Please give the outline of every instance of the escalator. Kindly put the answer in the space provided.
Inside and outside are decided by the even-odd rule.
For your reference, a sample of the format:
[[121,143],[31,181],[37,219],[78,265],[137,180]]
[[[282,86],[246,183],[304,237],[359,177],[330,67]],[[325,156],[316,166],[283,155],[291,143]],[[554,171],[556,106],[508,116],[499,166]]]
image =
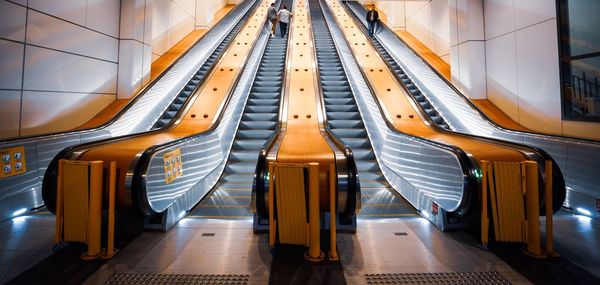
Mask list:
[[[418,92],[415,81],[408,80],[406,72],[398,67],[403,64],[390,65],[390,54],[380,54],[359,24],[355,24],[344,5],[334,0],[319,0],[323,8],[323,12],[336,46],[341,50],[338,54],[342,60],[351,87],[363,118],[368,117],[361,126],[358,122],[338,127],[347,128],[365,126],[382,172],[390,185],[396,190],[426,217],[442,228],[456,226],[448,224],[470,216],[478,211],[478,194],[480,190],[480,162],[485,161],[509,161],[515,163],[532,160],[543,166],[544,162],[552,160],[544,151],[519,144],[451,132],[444,127],[445,123],[437,118],[439,112],[432,112],[428,102],[420,102],[415,98],[425,94]],[[553,196],[553,208],[556,212],[564,199],[564,183],[559,171],[554,171],[552,176],[554,191]],[[337,107],[331,110],[353,111],[357,108],[348,107]],[[352,102],[346,99],[336,102],[345,104]],[[354,129],[353,135],[360,135],[360,130]],[[540,204],[540,211],[545,207],[543,200]],[[443,209],[442,214],[438,216],[438,209]],[[544,180],[543,170],[538,170]],[[452,214],[452,222],[447,217]],[[340,131],[349,134],[353,132]]]
[[139,92],[124,108],[101,126],[53,134],[0,142],[0,149],[23,148],[25,164],[24,171],[16,175],[0,178],[0,188],[5,195],[0,198],[0,220],[11,217],[15,211],[29,210],[44,205],[41,191],[44,174],[55,156],[67,147],[134,134],[151,130],[164,111],[173,109],[170,104],[182,104],[190,94],[189,90],[202,83],[203,79],[202,74],[223,53],[223,48],[236,32],[234,28],[243,23],[256,5],[256,0],[246,0],[241,2],[235,7],[199,39],[156,78]]
[[[195,208],[190,215],[191,217],[204,218],[251,218],[250,207],[250,194],[252,190],[254,174],[259,151],[267,141],[276,131],[279,117],[280,103],[284,77],[288,38],[281,38],[277,28],[276,36],[269,39],[240,122],[226,167],[220,181],[215,187],[212,194]],[[281,4],[291,8],[291,0],[285,0]]]
[[[201,82],[194,76],[191,81],[196,84],[185,103],[166,126],[149,132],[75,146],[64,150],[54,158],[44,177],[43,197],[50,211],[54,211],[56,197],[57,167],[59,159],[90,161],[116,162],[118,170],[116,188],[117,208],[128,212],[132,219],[144,218],[143,226],[147,229],[167,230],[179,220],[213,188],[224,168],[230,153],[232,142],[242,115],[243,109],[268,40],[266,13],[270,3],[266,0],[252,1],[252,7],[237,33],[230,37],[230,43],[223,47],[221,56],[217,57],[212,66],[199,71],[206,72],[205,79]],[[274,101],[263,89],[255,88],[252,101],[248,104],[247,109],[257,113],[249,115],[254,122],[244,123],[244,130],[239,130],[239,136],[245,138],[265,138],[264,132],[271,132],[269,119],[263,119],[266,112],[276,111],[279,106],[270,106]],[[244,152],[237,152],[236,159],[244,158]],[[270,76],[268,69],[262,71],[261,76]],[[270,65],[271,59],[267,58],[265,62]]]
[[[417,103],[418,108],[425,114],[430,122],[445,130],[452,130],[452,129],[436,108],[422,92],[413,81],[406,73],[400,65],[382,44],[376,36],[369,38],[372,45],[380,56],[385,60],[389,68],[399,82],[404,85],[404,87]],[[368,33],[367,28],[363,23],[362,25],[358,25],[359,29],[364,33]],[[361,4],[355,3],[350,3],[347,5],[357,8]]]
[[404,84],[409,92],[417,102],[422,110],[429,118],[432,122],[441,128],[449,130],[451,129],[450,127],[431,103],[421,92],[408,75],[404,72],[400,66],[387,51],[382,45],[377,38],[373,37],[371,39],[374,47],[385,60],[389,63],[389,67],[393,70],[398,80]]
[[[600,191],[597,186],[600,180],[597,174],[600,170],[600,142],[568,137],[535,133],[517,129],[507,129],[480,110],[476,105],[443,76],[432,67],[414,50],[383,23],[376,36],[371,40],[374,46],[384,57],[387,53],[386,61],[390,64],[396,63],[401,66],[403,73],[410,78],[419,95],[427,98],[427,106],[435,106],[435,113],[441,116],[452,131],[472,135],[527,145],[543,152],[553,160],[553,169],[554,175],[561,175],[560,181],[564,181],[566,188],[566,192],[555,189],[556,193],[562,194],[553,201],[564,201],[564,207],[590,216],[600,217],[600,212],[594,211]],[[359,3],[354,1],[347,1],[347,9],[360,30],[364,30],[366,9]],[[562,206],[554,204],[555,208]],[[419,96],[414,99],[420,100]]]
[[392,189],[382,174],[372,148],[361,116],[353,96],[352,91],[323,15],[318,1],[311,0],[310,7],[312,25],[320,28],[313,31],[320,82],[323,91],[324,103],[329,130],[346,145],[351,147],[357,167],[361,191],[362,207],[359,218],[395,217],[414,214],[414,208],[403,198]]

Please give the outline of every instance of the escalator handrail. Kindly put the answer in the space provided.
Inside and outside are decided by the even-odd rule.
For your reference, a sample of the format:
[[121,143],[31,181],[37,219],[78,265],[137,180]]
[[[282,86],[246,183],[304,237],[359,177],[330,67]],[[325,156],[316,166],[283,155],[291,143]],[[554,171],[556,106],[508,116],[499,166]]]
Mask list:
[[[295,26],[290,22],[288,26],[286,52],[286,58],[282,77],[286,80],[282,83],[281,90],[280,103],[278,117],[278,121],[274,133],[267,140],[259,151],[253,186],[253,195],[256,199],[256,205],[254,210],[259,218],[268,218],[268,212],[266,202],[266,193],[268,185],[266,181],[268,170],[268,166],[269,158],[276,157],[278,150],[287,128],[287,118],[284,118],[287,112],[287,103],[289,100],[289,90],[285,87],[289,85],[288,68],[292,68],[290,64],[291,59],[289,52],[293,44],[289,39]],[[291,0],[290,11],[292,12],[296,0]],[[290,21],[295,21],[293,16]]]
[[[214,123],[206,130],[200,133],[180,138],[163,144],[151,146],[144,151],[141,155],[136,158],[135,162],[129,166],[128,173],[132,173],[131,183],[127,188],[131,191],[133,200],[136,201],[134,204],[140,212],[148,216],[156,215],[161,213],[154,212],[147,199],[143,198],[147,197],[146,180],[146,174],[148,170],[149,164],[153,156],[160,151],[180,144],[184,144],[189,141],[200,137],[207,136],[216,130],[219,125],[224,114],[225,106],[229,105],[229,103],[244,70],[240,70],[230,91],[225,100],[220,106],[214,119]],[[264,20],[260,33],[263,33],[266,28],[268,21]],[[253,51],[256,47],[258,41],[254,41],[250,50]],[[246,66],[247,62],[250,58],[250,51],[242,66]],[[256,10],[260,5],[256,5],[252,10]],[[214,63],[213,68],[219,64]],[[263,48],[263,53],[266,46],[266,44]],[[234,43],[232,40],[229,44]],[[260,4],[260,0],[256,1]]]
[[[313,71],[318,86],[317,91],[318,98],[317,103],[317,111],[323,119],[319,123],[319,127],[323,137],[330,140],[330,144],[335,154],[338,191],[336,205],[341,206],[339,203],[340,192],[346,192],[346,199],[345,210],[339,213],[346,219],[351,219],[356,213],[357,199],[360,188],[358,178],[357,168],[353,153],[350,147],[342,142],[331,130],[328,123],[324,101],[324,97],[316,49],[316,41],[314,36],[313,29],[309,29],[310,38],[312,38],[314,45],[312,51],[316,66]],[[311,3],[308,3],[309,7],[307,15],[309,20],[307,24],[313,27],[312,16],[310,10]],[[340,178],[346,175],[348,176],[347,181],[348,183],[346,187],[341,187]],[[319,4],[318,11],[323,14],[321,5],[318,1],[314,4]],[[340,155],[341,153],[342,159],[338,160]],[[323,20],[325,20],[323,15]]]
[[[13,143],[17,141],[36,140],[53,136],[77,133],[86,133],[103,129],[114,123],[118,119],[130,109],[150,89],[181,60],[195,47],[211,32],[209,30],[193,43],[194,44],[187,49],[174,61],[154,79],[147,84],[140,90],[136,92],[134,98],[130,100],[127,104],[107,121],[103,123],[99,126],[82,129],[77,129],[59,132],[16,138],[0,141],[0,144],[9,143]],[[238,4],[223,17],[212,26],[211,29],[217,26],[226,19],[227,16],[233,14],[235,10],[239,9],[240,5]],[[218,46],[217,43],[211,54],[215,51]],[[237,23],[237,22],[228,31],[229,33]],[[255,0],[244,0],[247,1],[257,1]],[[252,9],[250,8],[246,13]]]
[[[566,136],[562,135],[562,136],[550,134],[535,133],[535,132],[521,130],[517,130],[506,128],[498,124],[485,113],[470,100],[469,100],[467,96],[457,88],[425,59],[412,47],[405,42],[400,36],[393,32],[391,28],[381,20],[377,23],[387,30],[406,46],[416,56],[424,63],[442,80],[455,92],[461,97],[461,99],[482,116],[482,117],[496,128],[506,132],[520,134],[525,134],[535,136],[540,136],[559,139],[571,140],[575,142],[582,142],[596,144],[600,144],[600,141],[589,139]],[[350,9],[350,14],[354,16],[353,18],[359,17]],[[354,4],[346,2],[346,5],[362,5],[358,3]],[[361,20],[359,20],[361,27],[365,27]]]
[[[418,109],[423,117],[428,121],[431,127],[440,132],[457,136],[465,137],[498,145],[515,149],[528,159],[536,161],[539,166],[540,176],[545,180],[543,171],[546,159],[552,161],[553,167],[553,189],[558,191],[553,191],[554,210],[558,211],[562,202],[565,198],[561,193],[565,188],[565,184],[564,177],[556,161],[545,151],[538,147],[518,143],[514,142],[471,134],[466,134],[445,129],[433,122],[424,109],[417,101],[390,65],[389,61],[382,60],[386,65],[388,69],[394,76],[405,91],[409,95],[408,97],[412,105]],[[345,8],[348,13],[355,22],[361,31],[364,33],[366,32],[365,27],[361,20],[352,11],[347,1]],[[532,157],[532,153],[539,157]],[[382,47],[388,52],[386,47]],[[479,165],[475,161],[474,165]],[[539,187],[543,187],[542,182]],[[546,194],[540,194],[541,197]],[[467,101],[472,104],[468,99]]]

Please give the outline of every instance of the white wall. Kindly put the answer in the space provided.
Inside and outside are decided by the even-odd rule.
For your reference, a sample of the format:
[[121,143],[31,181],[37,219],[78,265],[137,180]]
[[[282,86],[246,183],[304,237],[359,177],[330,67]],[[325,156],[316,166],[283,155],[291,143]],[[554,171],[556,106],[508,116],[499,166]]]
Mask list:
[[195,29],[207,28],[211,25],[215,13],[229,3],[227,0],[154,0],[153,20],[152,31],[152,62],[160,57],[174,45]]
[[[405,0],[399,1],[391,1],[373,0],[368,4],[375,4],[377,8],[385,14],[387,18],[387,25],[396,30],[406,30],[406,17],[405,13],[406,11],[405,4]],[[362,2],[367,2],[366,0]]]
[[449,21],[449,10],[447,0],[362,0],[361,3],[366,4],[375,4],[379,10],[383,12],[387,18],[387,25],[393,29],[407,31],[445,61],[450,63],[450,37],[448,21]]
[[405,30],[409,32],[443,59],[451,64],[452,83],[469,97],[475,99],[488,99],[521,125],[539,132],[600,140],[600,123],[566,121],[562,120],[556,14],[555,0],[362,0],[363,4],[375,4],[387,14],[390,25],[395,29]]
[[449,16],[448,1],[439,1],[405,0],[406,31],[415,37],[432,51],[446,62],[450,62],[450,52]]
[[87,0],[52,1],[38,0],[16,1],[0,1],[0,62],[2,66],[0,73],[0,110],[3,119],[0,125],[0,139],[26,136],[63,130],[75,127],[88,120],[115,99],[117,90],[119,20],[120,0]]
[[223,7],[228,4],[228,0],[214,0],[210,1],[196,1],[195,18],[195,25],[196,29],[203,28],[208,28],[214,20],[214,14]]
[[125,99],[130,98],[146,84],[149,82],[150,78],[153,20],[153,11],[156,9],[155,4],[159,0],[127,0],[121,2],[120,24],[119,59],[118,82],[118,99]]
[[561,119],[561,103],[556,13],[555,0],[530,0],[526,1],[504,0],[484,0],[485,26],[485,39],[487,75],[487,89],[488,99],[499,107],[513,119],[528,128],[541,132],[562,135],[563,131]]
[[452,82],[463,93],[470,98],[475,99],[482,99],[486,98],[486,63],[484,33],[483,5],[481,0],[448,0],[449,17],[448,17],[450,49],[450,61]]
[[[58,1],[36,0],[0,0],[0,110],[2,117],[0,128],[0,140],[69,130],[86,122],[116,99],[130,98],[149,81],[151,62],[196,28],[196,20],[210,23],[215,12],[227,4],[228,0],[64,0]],[[196,6],[208,5],[213,11],[196,17]],[[229,0],[234,5],[236,0]]]

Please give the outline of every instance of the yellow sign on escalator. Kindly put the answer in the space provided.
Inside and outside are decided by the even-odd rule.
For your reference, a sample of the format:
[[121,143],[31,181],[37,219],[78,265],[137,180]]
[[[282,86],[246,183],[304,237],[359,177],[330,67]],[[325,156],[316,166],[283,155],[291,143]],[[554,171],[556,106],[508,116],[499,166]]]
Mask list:
[[183,175],[183,167],[181,155],[181,152],[179,148],[175,149],[175,150],[168,152],[163,155],[164,160],[164,164],[165,180],[166,184],[169,184],[177,178]]

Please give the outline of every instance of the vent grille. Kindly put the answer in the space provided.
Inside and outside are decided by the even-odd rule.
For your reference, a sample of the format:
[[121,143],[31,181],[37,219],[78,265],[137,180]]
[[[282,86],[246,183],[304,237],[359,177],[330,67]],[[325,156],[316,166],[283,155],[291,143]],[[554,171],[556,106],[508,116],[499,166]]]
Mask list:
[[160,285],[164,284],[181,285],[185,284],[188,285],[194,284],[203,285],[215,284],[226,285],[243,285],[248,284],[249,275],[214,275],[192,274],[156,274],[148,273],[150,274],[134,273],[115,273],[103,284],[128,284],[132,285],[136,284],[143,285]]
[[493,271],[489,272],[454,272],[432,273],[402,273],[380,274],[365,274],[366,284],[428,284],[462,284],[460,285],[469,284],[475,285],[484,284],[510,284],[500,273]]

